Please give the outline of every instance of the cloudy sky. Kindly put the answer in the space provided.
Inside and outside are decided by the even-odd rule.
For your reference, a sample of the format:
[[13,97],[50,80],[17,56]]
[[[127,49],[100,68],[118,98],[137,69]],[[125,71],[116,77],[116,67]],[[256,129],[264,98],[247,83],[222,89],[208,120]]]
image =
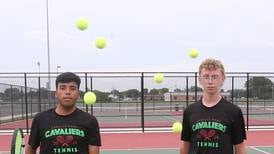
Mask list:
[[[268,0],[48,0],[49,34],[49,44],[47,44],[46,0],[8,0],[0,2],[0,17],[1,21],[0,36],[1,67],[0,72],[38,72],[38,61],[42,72],[48,72],[48,57],[50,60],[50,70],[55,73],[59,65],[59,71],[136,71],[197,71],[200,62],[209,57],[220,59],[225,65],[227,71],[238,72],[245,71],[274,71],[274,0]],[[75,26],[75,20],[80,17],[86,17],[89,21],[89,28],[85,31],[79,31]],[[106,48],[102,50],[96,49],[93,44],[94,39],[99,36],[107,37],[108,43]],[[194,59],[188,58],[187,51],[192,48],[197,48],[200,52],[199,58]]]

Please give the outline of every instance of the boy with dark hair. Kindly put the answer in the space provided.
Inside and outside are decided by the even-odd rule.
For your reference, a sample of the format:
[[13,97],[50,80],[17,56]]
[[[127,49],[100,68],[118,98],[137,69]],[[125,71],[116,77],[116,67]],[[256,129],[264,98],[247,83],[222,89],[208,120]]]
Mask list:
[[76,102],[80,95],[79,87],[81,82],[79,77],[75,74],[70,72],[66,72],[59,75],[56,80],[56,89],[55,96],[58,103],[56,108],[45,111],[37,114],[33,120],[30,134],[28,144],[26,147],[26,154],[35,154],[37,149],[40,145],[40,154],[68,153],[91,154],[99,154],[99,146],[101,146],[101,139],[100,135],[99,126],[96,118],[89,114],[80,110],[76,106]]

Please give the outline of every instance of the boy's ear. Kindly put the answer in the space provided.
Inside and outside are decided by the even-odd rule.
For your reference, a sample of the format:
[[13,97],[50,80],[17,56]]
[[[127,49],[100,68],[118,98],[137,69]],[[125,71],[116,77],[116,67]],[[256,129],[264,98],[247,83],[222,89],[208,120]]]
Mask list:
[[226,77],[227,76],[223,76],[222,78],[223,82],[225,81]]

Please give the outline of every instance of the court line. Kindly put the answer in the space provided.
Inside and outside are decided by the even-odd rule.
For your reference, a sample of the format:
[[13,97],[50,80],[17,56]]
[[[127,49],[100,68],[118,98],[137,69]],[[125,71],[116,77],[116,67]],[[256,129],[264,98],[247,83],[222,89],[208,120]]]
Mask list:
[[100,149],[100,151],[128,151],[126,150],[131,151],[144,151],[147,150],[145,151],[150,150],[179,150],[179,148],[142,148],[130,149],[124,148],[126,149]]
[[175,121],[182,121],[177,119],[178,118],[167,116],[163,116],[164,118],[169,119]]
[[269,153],[260,149],[257,148],[253,146],[249,146],[249,148],[250,148],[263,153],[266,154],[272,154],[270,153]]
[[[142,128],[138,127],[134,128],[100,128],[100,132],[103,133],[142,133]],[[169,127],[161,127],[149,128],[145,128],[145,132],[143,133],[160,132],[172,132],[172,130],[171,126]],[[9,135],[13,134],[14,129],[7,129],[3,130],[0,130],[0,135]],[[250,129],[247,131],[272,131],[274,130],[274,127],[272,126],[273,128],[265,129]],[[26,133],[26,129],[23,129],[24,134]],[[30,133],[30,130],[29,131]]]

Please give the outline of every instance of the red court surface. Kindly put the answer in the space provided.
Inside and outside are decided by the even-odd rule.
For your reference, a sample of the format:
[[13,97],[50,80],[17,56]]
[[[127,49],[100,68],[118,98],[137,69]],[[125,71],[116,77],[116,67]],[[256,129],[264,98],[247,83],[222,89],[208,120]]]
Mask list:
[[[102,133],[102,145],[101,149],[133,149],[156,148],[179,148],[180,144],[180,134],[171,132],[157,132],[135,133],[127,133],[123,132],[121,133]],[[247,134],[248,140],[246,141],[246,145],[249,146],[274,146],[274,130],[270,130],[272,131],[248,131]],[[0,135],[0,151],[8,151],[10,150],[11,140],[12,136],[10,135]]]

